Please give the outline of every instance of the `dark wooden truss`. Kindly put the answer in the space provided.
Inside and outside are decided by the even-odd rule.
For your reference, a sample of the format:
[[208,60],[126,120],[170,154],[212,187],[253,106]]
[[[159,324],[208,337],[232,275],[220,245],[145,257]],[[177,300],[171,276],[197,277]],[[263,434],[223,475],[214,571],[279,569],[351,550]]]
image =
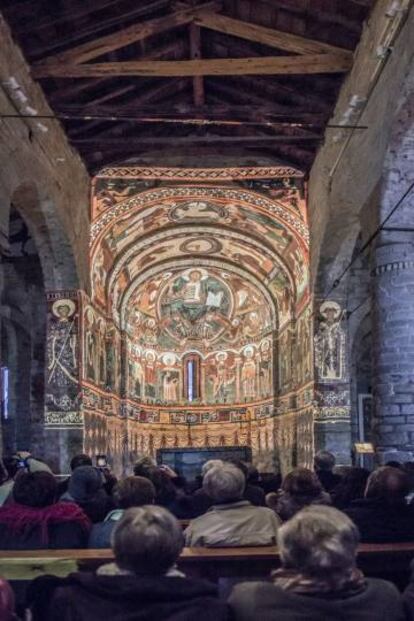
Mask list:
[[375,0],[78,0],[0,0],[0,8],[32,68],[33,77],[40,81],[56,117],[62,120],[70,140],[80,153],[91,172],[105,165],[136,159],[152,165],[172,165],[178,157],[203,165],[207,157],[222,165],[264,160],[292,164],[306,172],[311,166],[326,129],[342,80],[352,66],[353,52],[358,42],[363,24]]

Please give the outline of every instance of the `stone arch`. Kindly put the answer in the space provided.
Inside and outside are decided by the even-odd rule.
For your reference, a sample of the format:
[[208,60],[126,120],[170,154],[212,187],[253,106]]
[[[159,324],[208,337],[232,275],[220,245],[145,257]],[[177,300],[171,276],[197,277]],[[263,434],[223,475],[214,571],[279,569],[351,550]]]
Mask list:
[[41,262],[46,290],[53,290],[76,289],[80,286],[73,250],[64,229],[63,225],[53,201],[39,188],[38,184],[31,181],[25,181],[15,188],[10,197],[10,203],[19,213],[26,224],[34,240]]

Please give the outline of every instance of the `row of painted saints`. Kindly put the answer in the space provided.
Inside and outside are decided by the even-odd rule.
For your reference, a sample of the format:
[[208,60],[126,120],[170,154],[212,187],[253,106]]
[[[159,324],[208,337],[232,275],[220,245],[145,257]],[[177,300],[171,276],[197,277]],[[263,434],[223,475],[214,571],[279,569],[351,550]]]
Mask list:
[[[203,358],[200,355],[200,388],[199,403],[224,403],[254,401],[272,396],[273,386],[272,345],[270,339],[264,339],[259,346],[248,345],[238,352],[232,350],[215,352]],[[173,352],[157,353],[152,350],[143,350],[138,346],[130,344],[128,371],[128,391],[130,398],[145,402],[172,403],[186,403],[188,399],[185,393],[186,355],[179,356]]]
[[96,315],[91,307],[87,307],[84,313],[84,353],[83,370],[85,379],[105,389],[115,393],[119,392],[121,380],[121,366],[120,362],[121,358],[120,341],[119,333],[113,325],[107,324],[103,318]]

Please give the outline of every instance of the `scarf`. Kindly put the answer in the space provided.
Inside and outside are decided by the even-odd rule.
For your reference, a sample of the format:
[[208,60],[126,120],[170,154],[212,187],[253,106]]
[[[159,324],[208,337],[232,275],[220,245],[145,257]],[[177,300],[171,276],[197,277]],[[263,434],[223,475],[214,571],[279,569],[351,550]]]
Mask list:
[[305,575],[298,571],[291,569],[281,568],[271,573],[273,583],[284,590],[304,595],[319,596],[323,598],[331,598],[333,599],[350,597],[362,592],[366,587],[366,581],[362,572],[358,569],[354,568],[338,584],[332,576],[320,577],[314,577]]
[[70,522],[76,522],[86,531],[90,530],[91,525],[89,520],[82,510],[75,504],[67,502],[59,502],[43,508],[34,507],[18,504],[12,504],[0,509],[0,525],[4,525],[11,533],[14,536],[23,536],[30,528],[35,527],[40,529],[42,544],[47,546],[49,541],[48,530],[50,526]]

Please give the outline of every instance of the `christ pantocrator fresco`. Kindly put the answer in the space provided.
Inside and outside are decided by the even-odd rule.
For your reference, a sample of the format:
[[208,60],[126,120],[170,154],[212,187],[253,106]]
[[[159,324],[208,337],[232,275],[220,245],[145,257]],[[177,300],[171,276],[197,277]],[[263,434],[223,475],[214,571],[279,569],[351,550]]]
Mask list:
[[230,321],[233,305],[232,294],[228,286],[221,280],[209,274],[207,270],[201,268],[186,270],[166,283],[164,289],[161,293],[158,307],[159,319],[163,327],[173,338],[183,345],[187,340],[204,341],[206,345],[220,335],[226,327],[231,325]]

